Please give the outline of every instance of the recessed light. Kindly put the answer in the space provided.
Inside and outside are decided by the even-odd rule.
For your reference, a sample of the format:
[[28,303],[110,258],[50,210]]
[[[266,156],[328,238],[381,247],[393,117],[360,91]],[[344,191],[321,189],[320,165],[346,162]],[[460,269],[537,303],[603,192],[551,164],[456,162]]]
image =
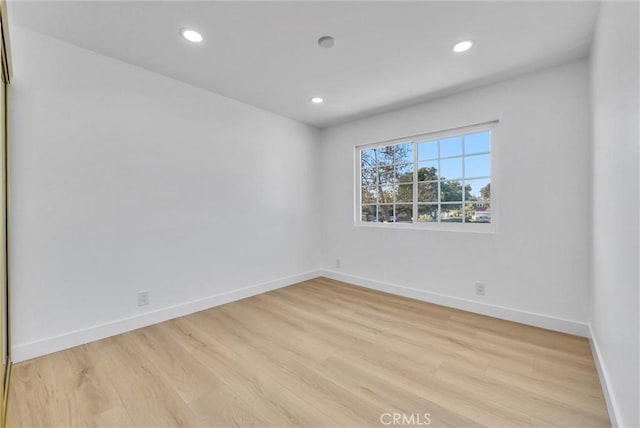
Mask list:
[[469,40],[464,40],[466,41],[461,41],[457,43],[453,46],[453,51],[458,53],[467,51],[468,50],[473,46],[473,42]]
[[329,36],[323,36],[318,39],[318,45],[324,48],[329,48],[333,47],[335,43],[335,39],[333,37]]
[[182,28],[179,32],[185,39],[193,43],[199,43],[203,41],[203,36],[198,32],[192,29],[186,28]]
[[323,98],[319,97],[315,97],[311,99],[311,102],[315,104],[320,104],[324,102]]

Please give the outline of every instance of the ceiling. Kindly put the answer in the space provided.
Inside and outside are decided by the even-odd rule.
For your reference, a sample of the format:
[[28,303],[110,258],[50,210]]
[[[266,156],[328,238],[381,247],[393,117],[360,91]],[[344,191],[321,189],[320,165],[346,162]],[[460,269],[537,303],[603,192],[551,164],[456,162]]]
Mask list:
[[[317,127],[324,127],[478,86],[583,57],[588,54],[598,8],[597,2],[451,1],[429,2],[321,1],[274,2],[220,1],[71,1],[18,1],[10,4],[12,22],[80,46]],[[205,41],[198,45],[190,44],[178,35],[178,29],[188,25],[204,34]],[[452,53],[452,44],[464,38],[476,42],[471,50],[462,54]],[[328,49],[319,47],[316,40],[325,34],[336,38],[335,47]],[[325,103],[317,105],[309,101],[314,96],[324,97]]]

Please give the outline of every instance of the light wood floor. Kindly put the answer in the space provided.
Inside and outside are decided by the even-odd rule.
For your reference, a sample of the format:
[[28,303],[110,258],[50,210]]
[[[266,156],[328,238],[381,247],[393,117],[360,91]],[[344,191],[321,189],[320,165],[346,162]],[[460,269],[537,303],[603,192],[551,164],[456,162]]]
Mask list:
[[279,427],[382,426],[393,419],[393,413],[404,413],[415,426],[431,421],[431,426],[569,426],[576,427],[609,426],[609,421],[588,340],[382,293],[321,278],[15,365],[9,399],[8,426],[261,426]]

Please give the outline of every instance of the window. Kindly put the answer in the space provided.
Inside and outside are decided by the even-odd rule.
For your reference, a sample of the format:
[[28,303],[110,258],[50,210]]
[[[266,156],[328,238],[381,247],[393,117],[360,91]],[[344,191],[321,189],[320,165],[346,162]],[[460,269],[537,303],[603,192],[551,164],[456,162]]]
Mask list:
[[[359,171],[358,190],[359,224],[367,225],[380,224],[411,224],[429,227],[467,230],[474,229],[492,230],[490,225],[496,221],[492,218],[491,169],[492,124],[482,126],[470,127],[437,134],[428,134],[404,139],[364,146],[357,148]],[[444,224],[457,224],[448,226]]]

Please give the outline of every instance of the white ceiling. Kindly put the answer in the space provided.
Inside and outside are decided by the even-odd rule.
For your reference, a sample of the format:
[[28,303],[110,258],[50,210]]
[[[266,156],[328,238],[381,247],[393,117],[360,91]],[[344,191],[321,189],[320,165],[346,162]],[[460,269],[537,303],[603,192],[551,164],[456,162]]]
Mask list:
[[[181,1],[105,2],[95,1],[45,2],[14,2],[10,5],[12,22],[80,46],[318,127],[323,127],[444,95],[583,57],[588,53],[598,7],[596,2],[513,2],[453,1],[431,2],[315,1],[311,2]],[[193,46],[178,36],[178,29],[187,25],[204,33],[205,42]],[[476,45],[465,54],[454,54],[450,47],[461,39],[473,39]],[[336,37],[336,45],[330,49],[319,48],[316,42],[323,34]],[[321,105],[310,104],[310,98],[321,95],[326,101]]]

